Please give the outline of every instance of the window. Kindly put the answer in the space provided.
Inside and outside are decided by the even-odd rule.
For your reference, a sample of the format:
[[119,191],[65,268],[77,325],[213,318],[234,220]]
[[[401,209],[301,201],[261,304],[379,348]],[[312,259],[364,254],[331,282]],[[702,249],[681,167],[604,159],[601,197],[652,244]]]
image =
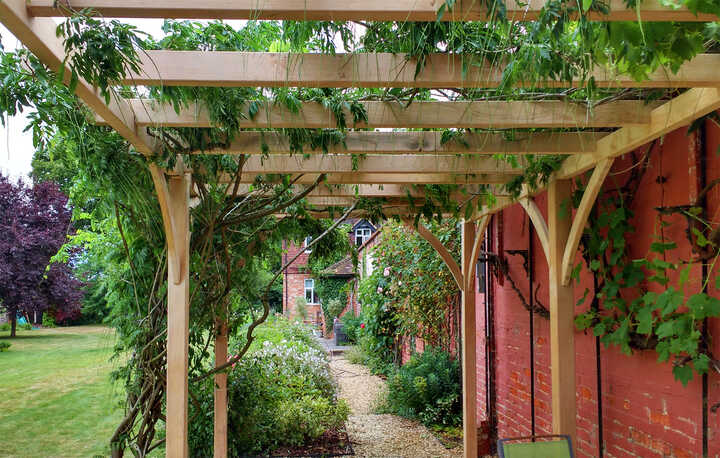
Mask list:
[[304,284],[305,298],[308,304],[317,304],[318,302],[316,294],[314,288],[314,279],[305,279]]
[[308,236],[304,239],[303,246],[305,249],[305,253],[311,253],[312,251],[311,249],[307,249],[308,245],[310,244],[312,240],[312,236]]
[[356,246],[359,246],[363,244],[368,240],[372,233],[372,230],[369,228],[359,228],[355,230],[355,242]]

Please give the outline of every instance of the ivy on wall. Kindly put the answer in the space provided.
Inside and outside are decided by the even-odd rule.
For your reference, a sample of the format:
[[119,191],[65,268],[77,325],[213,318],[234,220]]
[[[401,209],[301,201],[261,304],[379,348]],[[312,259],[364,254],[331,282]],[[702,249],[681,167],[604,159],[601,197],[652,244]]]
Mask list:
[[[711,240],[712,227],[705,218],[705,209],[698,205],[671,209],[657,208],[656,232],[648,252],[640,258],[632,251],[627,241],[634,232],[632,203],[654,145],[651,145],[644,159],[632,158],[639,166],[634,169],[626,183],[618,188],[604,191],[602,198],[596,202],[581,241],[581,250],[585,265],[593,277],[593,290],[587,289],[578,306],[590,300],[590,308],[576,317],[576,326],[582,330],[589,330],[607,346],[616,345],[627,355],[636,350],[652,349],[657,352],[659,362],[672,361],[674,377],[685,385],[697,374],[707,373],[712,363],[716,368],[720,366],[709,351],[709,342],[704,340],[701,328],[705,319],[720,316],[720,299],[707,294],[708,281],[720,254],[718,245]],[[671,225],[666,216],[671,213],[682,214],[688,222],[688,240],[695,253],[705,252],[704,259],[679,260],[678,255],[672,252],[678,248],[677,242],[664,237],[665,229]],[[708,273],[699,282],[691,278],[691,271],[706,262]],[[573,199],[577,207],[582,196],[583,186],[579,183]],[[579,278],[581,263],[574,270],[575,278]],[[715,284],[720,287],[720,276],[715,276]]]

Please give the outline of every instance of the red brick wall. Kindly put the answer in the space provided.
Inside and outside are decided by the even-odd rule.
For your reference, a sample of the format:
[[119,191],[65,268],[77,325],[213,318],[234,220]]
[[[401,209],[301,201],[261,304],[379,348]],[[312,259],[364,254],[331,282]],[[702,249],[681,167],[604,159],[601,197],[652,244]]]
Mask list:
[[[605,452],[608,457],[702,456],[702,388],[700,376],[684,387],[673,379],[671,363],[658,363],[655,351],[637,351],[631,356],[624,355],[615,347],[600,350]],[[530,382],[529,315],[506,279],[503,284],[493,281],[495,350],[494,354],[497,422],[499,438],[530,434]],[[697,172],[692,155],[692,141],[682,129],[668,135],[656,146],[632,207],[635,213],[634,224],[638,230],[627,240],[635,257],[646,256],[657,227],[657,214],[654,207],[687,204],[698,194]],[[579,332],[575,334],[578,438],[576,446],[579,457],[598,456],[598,434],[595,341],[593,336]],[[551,416],[549,328],[547,319],[534,316],[535,350],[535,408],[536,434],[551,433]],[[528,218],[517,204],[497,216],[493,224],[505,250],[528,249]],[[478,325],[478,343],[478,418],[484,418],[486,410],[485,388],[485,315],[483,298],[479,297],[477,313]],[[679,246],[667,257],[670,262],[693,258],[685,233],[686,224],[681,217],[665,218],[673,224],[665,230],[665,238],[675,241]],[[720,177],[720,158],[715,152],[720,144],[720,129],[708,122],[705,152],[708,182]],[[548,306],[548,267],[539,241],[535,237],[534,276],[536,285],[540,285],[538,298],[543,305]],[[529,292],[528,277],[522,266],[522,257],[505,254],[509,261],[510,273],[526,298]],[[720,412],[709,412],[709,456],[720,455]],[[708,206],[713,225],[720,224],[720,187],[716,187],[708,194]],[[634,165],[627,155],[617,161],[607,182],[623,183],[626,177],[621,173]],[[720,378],[716,372],[709,375],[709,405],[720,402]],[[708,330],[715,336],[712,352],[720,356],[720,320],[711,319]],[[578,300],[587,286],[592,289],[591,278],[585,272],[575,289]],[[692,286],[697,292],[701,267],[695,266],[691,274]],[[545,213],[546,203],[544,193],[536,200]]]
[[[303,252],[296,261],[289,266],[284,276],[283,287],[283,314],[291,319],[298,318],[296,314],[296,299],[301,297],[305,298],[304,281],[313,277],[306,271],[309,254]],[[306,321],[313,324],[318,325],[322,322],[322,311],[320,305],[308,304]],[[300,251],[304,251],[303,245],[297,246],[291,242],[285,242],[284,246],[287,252],[283,255],[283,263],[287,262],[295,256]]]

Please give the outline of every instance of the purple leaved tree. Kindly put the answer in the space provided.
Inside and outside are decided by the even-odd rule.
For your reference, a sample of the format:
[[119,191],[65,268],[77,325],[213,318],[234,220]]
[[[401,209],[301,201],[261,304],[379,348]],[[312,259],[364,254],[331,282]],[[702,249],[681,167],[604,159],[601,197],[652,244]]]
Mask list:
[[0,174],[0,305],[7,310],[11,320],[11,337],[15,337],[18,312],[29,314],[34,311],[43,311],[51,308],[66,316],[79,312],[82,295],[82,284],[75,278],[67,265],[54,264],[47,270],[49,261],[66,241],[71,221],[71,211],[67,204],[68,199],[53,182],[43,182],[29,188],[20,181],[13,183],[6,177]]

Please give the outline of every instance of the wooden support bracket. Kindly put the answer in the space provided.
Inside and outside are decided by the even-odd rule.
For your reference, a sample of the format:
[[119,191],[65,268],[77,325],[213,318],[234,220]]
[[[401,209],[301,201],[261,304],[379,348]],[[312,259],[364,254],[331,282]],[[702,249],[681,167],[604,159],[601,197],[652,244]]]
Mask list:
[[520,198],[518,201],[525,210],[530,218],[536,231],[536,233],[541,243],[546,259],[549,259],[549,235],[547,223],[535,201],[524,192],[525,196]]
[[409,219],[403,219],[404,224],[409,228],[414,230],[432,246],[441,257],[449,269],[458,287],[462,290],[464,286],[463,274],[458,264],[447,249],[443,245],[432,232],[427,229],[422,223],[414,224],[413,220]]
[[562,264],[562,285],[565,286],[569,285],[571,279],[573,264],[578,246],[588,218],[607,175],[612,167],[614,160],[612,157],[601,161],[597,164],[587,185],[580,203],[573,220],[569,236],[563,253]]
[[479,256],[479,252],[491,217],[489,214],[485,216],[481,217],[477,225],[474,242],[472,248],[472,255],[466,260],[464,260],[463,271],[463,276],[465,281],[464,290],[468,291],[472,289],[474,280],[476,263]]

